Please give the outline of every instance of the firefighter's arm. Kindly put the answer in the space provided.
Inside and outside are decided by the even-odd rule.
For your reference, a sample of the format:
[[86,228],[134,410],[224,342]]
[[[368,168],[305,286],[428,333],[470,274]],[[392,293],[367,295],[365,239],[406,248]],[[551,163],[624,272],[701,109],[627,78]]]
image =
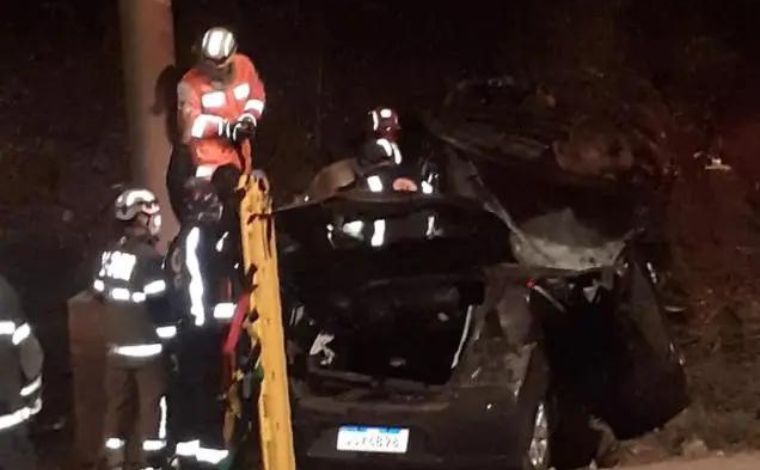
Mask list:
[[244,57],[244,65],[247,70],[246,74],[250,92],[247,100],[244,106],[244,110],[239,119],[252,118],[254,123],[258,123],[264,111],[266,100],[266,96],[264,84],[250,59]]
[[189,83],[182,81],[178,86],[178,110],[179,126],[182,136],[182,142],[187,144],[194,140],[220,136],[224,134],[227,123],[225,119],[217,115],[204,113],[201,104],[201,99],[198,93]]
[[12,343],[17,349],[20,367],[27,382],[22,390],[28,390],[30,394],[39,389],[38,382],[41,386],[41,377],[44,355],[39,342],[33,332],[22,309],[17,294],[5,280],[0,277],[0,306],[11,321],[13,328],[11,339]]
[[105,288],[106,288],[105,279],[106,260],[108,255],[107,250],[101,253],[94,270],[93,282],[91,287],[91,291],[93,294],[95,299],[101,302],[104,300]]
[[146,250],[140,255],[141,263],[139,276],[142,286],[142,291],[146,300],[146,306],[153,322],[158,336],[163,342],[175,338],[177,330],[176,322],[172,314],[172,309],[169,300],[167,289],[166,273],[163,264],[164,260],[158,252],[151,248]]
[[[20,362],[21,368],[27,381],[27,387],[36,389],[40,388],[34,384],[40,381],[41,377],[44,358],[44,354],[36,335],[32,332],[30,327],[28,334],[24,340],[19,343],[18,348]],[[25,324],[28,328],[28,323],[22,323],[22,328]]]

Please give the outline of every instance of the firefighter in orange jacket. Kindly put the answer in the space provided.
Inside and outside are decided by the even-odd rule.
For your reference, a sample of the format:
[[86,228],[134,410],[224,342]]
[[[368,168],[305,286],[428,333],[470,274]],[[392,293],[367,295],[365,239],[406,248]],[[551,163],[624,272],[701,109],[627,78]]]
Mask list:
[[200,45],[198,64],[184,75],[178,86],[178,111],[180,138],[175,146],[167,177],[174,212],[180,211],[182,190],[186,181],[192,177],[212,178],[218,168],[227,166],[239,173],[252,171],[250,141],[264,110],[266,100],[264,86],[251,60],[246,56],[237,52],[237,41],[233,33],[223,27],[214,27],[205,32]]
[[192,158],[197,170],[196,176],[210,176],[218,166],[232,165],[243,171],[250,171],[251,161],[241,161],[235,146],[254,130],[263,112],[265,104],[264,86],[253,64],[249,58],[237,52],[237,43],[233,34],[225,28],[215,27],[205,33],[201,46],[201,59],[198,65],[186,73],[178,87],[178,100],[183,144],[189,145]]

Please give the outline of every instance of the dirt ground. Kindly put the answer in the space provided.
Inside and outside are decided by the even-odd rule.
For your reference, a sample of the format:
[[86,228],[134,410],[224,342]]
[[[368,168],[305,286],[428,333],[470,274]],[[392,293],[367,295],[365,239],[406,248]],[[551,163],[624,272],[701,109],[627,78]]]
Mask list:
[[715,457],[697,460],[685,460],[664,462],[645,466],[625,467],[628,470],[715,470],[719,469],[724,470],[754,470],[760,467],[760,455],[754,454],[747,454],[727,457]]

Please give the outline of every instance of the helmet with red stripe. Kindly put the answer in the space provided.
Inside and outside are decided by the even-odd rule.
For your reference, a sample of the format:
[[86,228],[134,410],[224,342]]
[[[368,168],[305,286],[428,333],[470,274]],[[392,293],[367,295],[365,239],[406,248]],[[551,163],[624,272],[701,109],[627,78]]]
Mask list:
[[379,107],[374,109],[369,113],[371,129],[374,136],[378,138],[385,138],[391,140],[395,140],[397,134],[401,129],[398,116],[395,110],[387,107]]

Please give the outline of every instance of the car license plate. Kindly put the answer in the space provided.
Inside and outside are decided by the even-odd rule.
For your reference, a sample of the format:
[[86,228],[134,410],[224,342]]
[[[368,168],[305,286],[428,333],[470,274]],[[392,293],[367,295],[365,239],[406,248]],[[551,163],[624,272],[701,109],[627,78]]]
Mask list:
[[379,453],[402,454],[407,453],[410,429],[379,427],[349,426],[343,426],[338,429],[337,450],[349,452],[366,452]]

